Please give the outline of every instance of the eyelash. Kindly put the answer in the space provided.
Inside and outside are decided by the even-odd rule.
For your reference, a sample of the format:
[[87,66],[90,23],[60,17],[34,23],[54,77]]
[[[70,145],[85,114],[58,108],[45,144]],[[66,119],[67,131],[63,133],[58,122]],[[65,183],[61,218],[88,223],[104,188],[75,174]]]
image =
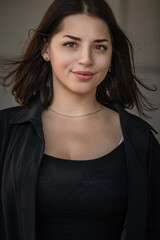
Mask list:
[[[77,43],[74,42],[67,42],[67,43],[63,44],[64,46],[67,46],[68,48],[72,48],[72,47],[70,47],[66,45],[71,45],[72,44],[72,45],[77,45]],[[73,48],[75,48],[73,47]]]
[[[62,45],[72,49],[77,48],[75,47],[71,47],[68,45],[73,45],[71,46],[76,45],[77,47],[78,44],[74,42],[68,42]],[[107,47],[103,45],[96,45],[96,47],[104,48],[102,50],[98,49],[97,50],[101,52],[102,51],[108,50],[107,49]]]

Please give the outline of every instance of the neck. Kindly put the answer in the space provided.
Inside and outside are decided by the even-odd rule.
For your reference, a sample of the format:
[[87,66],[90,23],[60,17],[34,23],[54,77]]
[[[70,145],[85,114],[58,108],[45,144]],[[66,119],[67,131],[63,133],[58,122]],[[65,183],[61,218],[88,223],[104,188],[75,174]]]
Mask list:
[[100,109],[100,103],[98,103],[96,99],[95,94],[88,94],[84,95],[70,94],[70,92],[67,96],[67,94],[60,95],[58,94],[54,94],[54,96],[53,101],[50,107],[59,113],[71,116],[77,116],[86,114],[91,113]]

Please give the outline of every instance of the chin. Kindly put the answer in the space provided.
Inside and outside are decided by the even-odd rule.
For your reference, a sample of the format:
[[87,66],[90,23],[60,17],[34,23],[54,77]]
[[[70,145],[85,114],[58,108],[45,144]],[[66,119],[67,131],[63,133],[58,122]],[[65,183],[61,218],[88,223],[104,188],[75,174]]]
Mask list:
[[70,89],[72,93],[79,95],[84,95],[89,94],[94,91],[95,93],[96,91],[96,89],[90,88],[82,88],[78,87],[80,88],[74,88]]

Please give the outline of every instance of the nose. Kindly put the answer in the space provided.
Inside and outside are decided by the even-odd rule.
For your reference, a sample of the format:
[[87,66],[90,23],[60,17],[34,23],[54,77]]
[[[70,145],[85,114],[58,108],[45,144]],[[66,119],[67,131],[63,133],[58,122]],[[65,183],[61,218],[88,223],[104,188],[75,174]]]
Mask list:
[[83,65],[87,65],[87,66],[92,64],[93,61],[91,51],[89,47],[84,47],[84,48],[80,50],[79,54],[79,58],[78,61],[79,59],[79,64]]

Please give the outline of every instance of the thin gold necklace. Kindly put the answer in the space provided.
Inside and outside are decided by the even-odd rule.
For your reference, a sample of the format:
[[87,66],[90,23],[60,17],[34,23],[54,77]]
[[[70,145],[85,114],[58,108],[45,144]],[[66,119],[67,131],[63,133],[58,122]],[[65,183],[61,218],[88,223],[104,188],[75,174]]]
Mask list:
[[97,111],[82,115],[72,116],[74,115],[68,115],[60,113],[49,107],[49,111],[50,110],[56,114],[59,115],[70,118],[78,118],[91,115],[95,114],[101,111],[101,109],[102,111],[104,107],[103,106],[102,104],[100,108],[100,109],[97,110]]

